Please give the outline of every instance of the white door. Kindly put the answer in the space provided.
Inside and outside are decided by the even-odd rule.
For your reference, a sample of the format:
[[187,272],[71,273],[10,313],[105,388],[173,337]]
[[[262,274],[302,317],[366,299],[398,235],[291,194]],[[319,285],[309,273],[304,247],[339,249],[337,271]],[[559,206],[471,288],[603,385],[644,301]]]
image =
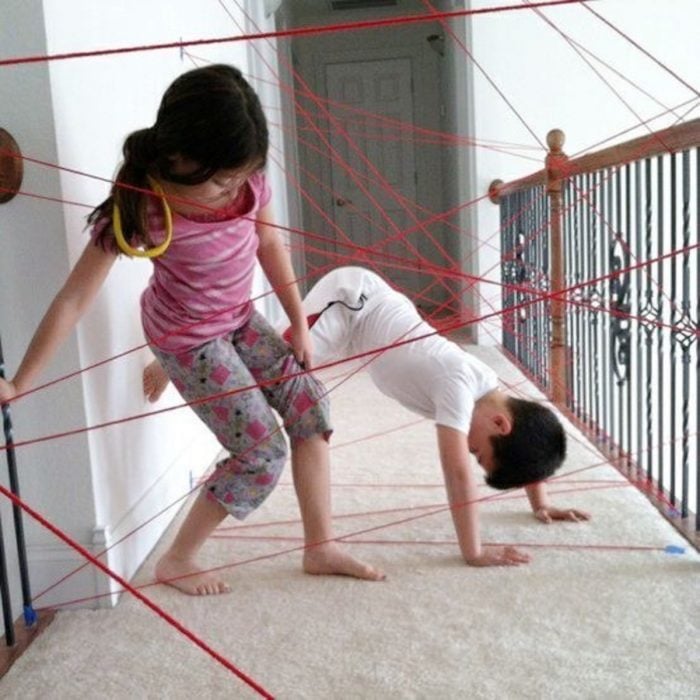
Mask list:
[[[414,204],[416,197],[416,168],[413,135],[410,128],[401,128],[401,123],[412,124],[414,115],[412,66],[409,58],[329,63],[325,66],[326,93],[333,118],[329,124],[328,137],[334,153],[329,153],[332,196],[331,204],[334,220],[341,232],[335,234],[338,240],[350,239],[354,244],[377,250],[416,264],[420,257],[417,252],[420,233],[414,229],[407,237],[402,233],[415,226]],[[400,266],[379,264],[376,269],[410,295],[416,277],[410,270],[401,270]],[[340,245],[335,250],[338,254],[358,256]],[[374,263],[364,262],[366,266],[372,267]]]

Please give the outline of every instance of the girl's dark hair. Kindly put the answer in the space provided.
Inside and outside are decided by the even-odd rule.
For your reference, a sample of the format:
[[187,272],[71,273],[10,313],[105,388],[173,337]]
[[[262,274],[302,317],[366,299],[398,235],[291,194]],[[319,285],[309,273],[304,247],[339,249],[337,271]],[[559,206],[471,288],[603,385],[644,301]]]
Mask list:
[[[108,198],[87,217],[91,225],[103,218],[111,222],[113,203],[119,206],[125,239],[132,245],[150,244],[147,221],[148,194],[140,191],[149,189],[148,176],[185,185],[199,184],[209,179],[219,170],[245,167],[262,168],[266,162],[268,143],[267,124],[258,97],[237,68],[223,64],[217,64],[195,69],[181,75],[169,87],[163,96],[154,126],[133,132],[126,139],[123,146],[123,160]],[[173,172],[173,159],[177,155],[197,165],[197,170],[186,175],[178,175]],[[96,239],[104,247],[113,235],[111,226],[106,226]]]
[[486,483],[493,488],[506,489],[522,486],[544,480],[553,474],[562,463],[566,454],[566,437],[564,429],[556,415],[547,407],[536,402],[509,397],[508,404],[513,420],[512,429],[509,434],[490,438],[493,447],[494,469],[486,478]]

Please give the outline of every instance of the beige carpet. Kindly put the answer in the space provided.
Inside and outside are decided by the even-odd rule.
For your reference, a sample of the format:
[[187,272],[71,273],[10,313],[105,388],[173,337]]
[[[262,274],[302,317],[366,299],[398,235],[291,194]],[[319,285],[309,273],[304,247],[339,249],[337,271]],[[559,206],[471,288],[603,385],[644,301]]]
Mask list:
[[[700,557],[693,551],[674,556],[662,551],[665,546],[686,544],[649,504],[609,466],[577,471],[601,461],[571,430],[570,455],[561,478],[551,486],[556,503],[590,510],[595,518],[588,524],[541,525],[531,517],[521,492],[482,505],[483,536],[486,541],[530,543],[533,560],[528,566],[505,569],[472,569],[461,563],[448,512],[406,521],[444,503],[432,425],[396,407],[376,391],[362,373],[333,392],[335,505],[339,535],[390,525],[359,536],[373,543],[347,544],[358,555],[386,569],[389,579],[381,584],[302,575],[298,551],[239,565],[235,563],[296,548],[300,536],[296,504],[287,474],[269,502],[240,529],[232,522],[204,547],[203,562],[210,567],[225,565],[234,592],[224,597],[193,599],[159,586],[143,589],[155,602],[277,698],[537,698],[700,698]],[[135,600],[126,595],[113,611],[61,611],[46,632],[29,648],[0,683],[0,698],[214,699],[258,697],[246,684]],[[512,383],[520,379],[496,351],[476,347],[475,351]],[[139,583],[150,582],[154,555],[139,574]]]

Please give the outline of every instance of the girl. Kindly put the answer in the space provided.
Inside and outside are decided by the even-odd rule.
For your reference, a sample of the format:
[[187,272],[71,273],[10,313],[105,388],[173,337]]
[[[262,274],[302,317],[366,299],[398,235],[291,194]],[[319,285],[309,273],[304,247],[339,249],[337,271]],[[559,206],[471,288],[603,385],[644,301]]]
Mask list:
[[[156,567],[156,578],[189,594],[226,593],[230,588],[217,574],[200,571],[194,557],[208,536],[228,513],[242,519],[261,504],[275,486],[286,459],[286,445],[271,408],[281,414],[291,444],[293,477],[305,530],[304,571],[315,574],[343,574],[371,580],[383,579],[383,573],[348,556],[333,540],[330,507],[328,439],[331,431],[323,385],[307,373],[281,383],[275,379],[311,367],[311,341],[289,257],[271,222],[270,195],[263,172],[269,143],[266,122],[257,96],[236,68],[215,64],[187,72],[175,80],[163,96],[154,126],[132,133],[123,144],[124,160],[110,195],[89,217],[92,239],[44,317],[12,382],[0,381],[0,403],[27,391],[62,341],[74,327],[96,295],[119,253],[153,256],[154,273],[141,299],[143,329],[152,349],[176,387],[230,453],[204,485],[173,542]],[[266,274],[291,322],[290,346],[284,342],[254,308],[250,298],[256,258]]]

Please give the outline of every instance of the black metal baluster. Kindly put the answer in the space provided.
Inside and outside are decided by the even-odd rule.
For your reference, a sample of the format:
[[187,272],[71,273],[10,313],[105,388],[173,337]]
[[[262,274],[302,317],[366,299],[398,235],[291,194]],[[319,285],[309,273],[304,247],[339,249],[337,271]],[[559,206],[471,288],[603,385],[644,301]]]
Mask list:
[[[643,324],[636,320],[632,322],[635,329],[636,349],[634,354],[637,359],[636,366],[635,397],[638,408],[636,415],[636,457],[637,473],[641,472],[647,462],[647,456],[643,449],[643,432],[644,416],[642,398],[643,376],[642,340]],[[642,163],[638,162],[634,164],[634,196],[633,200],[634,212],[635,250],[635,263],[643,263],[642,256],[643,239],[642,232],[643,221],[642,210],[643,205],[642,194]],[[643,272],[641,267],[638,267],[635,276],[635,288],[633,314],[639,317],[642,309]],[[630,413],[630,424],[633,419],[632,413]]]
[[589,375],[591,368],[591,357],[590,348],[592,319],[597,314],[591,307],[595,293],[593,287],[588,283],[592,277],[591,272],[593,251],[590,238],[590,226],[592,210],[590,176],[582,174],[579,178],[580,193],[583,199],[581,213],[581,223],[580,227],[582,239],[581,277],[583,284],[579,293],[579,301],[582,311],[582,325],[580,342],[581,354],[581,409],[583,423],[590,427],[591,423],[591,404],[594,394],[591,384],[592,379]]
[[623,357],[624,357],[624,334],[622,314],[624,313],[624,275],[618,272],[626,267],[622,233],[622,177],[619,167],[615,172],[615,229],[611,253],[611,269],[617,273],[612,279],[614,314],[612,320],[611,343],[611,359],[613,370],[617,378],[614,403],[615,415],[615,421],[612,434],[613,444],[617,446],[619,455],[624,454],[623,433],[623,395],[622,386],[625,381]]
[[[545,295],[551,291],[552,287],[550,277],[550,221],[549,198],[543,185],[539,188],[541,207],[540,229],[544,232],[541,238],[541,272],[538,288],[541,293]],[[542,337],[545,348],[549,348],[552,340],[552,328],[551,317],[548,312],[549,306],[548,302],[542,301],[540,305],[542,317]],[[544,387],[546,381],[548,386],[552,386],[550,362],[550,354],[548,350],[541,351],[542,359],[542,367],[541,382]]]
[[585,234],[584,223],[585,202],[582,176],[575,176],[576,192],[576,206],[574,212],[574,218],[575,226],[574,235],[577,240],[577,252],[576,261],[577,269],[576,290],[570,295],[577,303],[573,306],[576,317],[578,338],[577,339],[577,346],[579,353],[579,360],[577,364],[576,390],[577,406],[577,415],[581,421],[585,423],[585,334],[586,316],[583,304],[585,300],[585,289],[583,285],[587,279],[585,275],[585,247],[583,243]]
[[[696,343],[695,347],[696,357],[696,419],[695,442],[696,467],[695,482],[696,492],[695,515],[695,530],[700,532],[700,340],[696,334]],[[696,158],[696,203],[695,208],[697,225],[696,230],[696,271],[695,287],[696,315],[695,332],[700,331],[700,275],[700,148],[695,150]]]
[[681,496],[681,517],[687,517],[689,510],[689,437],[690,373],[691,349],[695,339],[691,314],[690,289],[690,253],[688,249],[690,242],[690,155],[687,150],[682,153],[682,212],[683,244],[684,252],[682,258],[682,297],[681,308],[682,318],[678,336],[682,353],[682,427],[681,469],[682,473]]
[[15,642],[14,622],[13,617],[11,596],[9,586],[9,578],[6,559],[4,541],[2,522],[2,518],[0,515],[0,602],[2,606],[4,630],[5,634],[5,644],[9,647],[14,646]]
[[[512,299],[512,308],[514,309],[511,313],[511,317],[513,325],[513,342],[514,354],[522,364],[521,345],[520,340],[521,326],[519,320],[521,311],[515,309],[519,302],[521,297],[521,292],[517,290],[513,290]],[[522,199],[518,193],[510,198],[512,204],[512,208],[510,213],[511,217],[517,217],[517,222],[515,221],[511,224],[513,233],[513,246],[517,245],[516,240],[515,233],[521,225],[520,213],[522,205]],[[517,247],[517,259],[521,262],[523,254],[522,248]]]
[[[523,300],[523,293],[520,288],[520,282],[519,287],[514,296],[514,306],[520,307],[513,312],[514,330],[514,340],[517,356],[520,363],[526,366],[523,348],[523,339],[525,331],[524,318],[526,312],[520,306]],[[514,208],[519,232],[523,227],[524,196],[519,192],[514,198]],[[526,264],[525,251],[525,245],[523,241],[523,245],[518,250],[520,258],[524,269]]]
[[507,225],[508,208],[509,197],[501,197],[499,204],[499,218],[500,222],[502,255],[501,264],[501,300],[503,312],[502,319],[502,340],[504,348],[508,351],[512,352],[509,329],[508,325],[510,316],[508,310],[510,307],[510,286],[512,283],[511,275],[513,250],[510,234],[510,226]]
[[[525,225],[520,232],[523,243],[523,287],[530,287],[529,280],[537,278],[537,241],[540,233],[536,227],[537,223],[533,217],[532,206],[532,192],[523,193],[522,205],[525,210]],[[535,319],[537,315],[538,307],[536,303],[527,303],[535,301],[535,297],[527,292],[521,292],[519,302],[526,305],[520,309],[520,317],[524,320],[520,326],[520,345],[523,362],[529,373],[537,377],[537,365],[532,356],[532,350]]]
[[[509,233],[509,243],[514,255],[512,271],[513,275],[512,280],[514,285],[517,284],[517,268],[520,258],[520,252],[517,248],[517,241],[516,234],[520,221],[514,221],[513,219],[517,214],[518,201],[517,196],[509,196],[506,200],[508,204],[507,215],[507,230]],[[511,346],[511,351],[515,357],[519,358],[518,336],[517,336],[518,330],[515,307],[517,303],[517,293],[514,287],[508,291],[508,306],[509,310],[508,315],[511,332],[510,336]]]
[[[546,295],[552,286],[548,284],[549,276],[549,219],[547,215],[549,203],[548,198],[543,187],[538,191],[538,215],[537,222],[538,230],[542,231],[540,236],[539,255],[539,274],[535,282],[536,288],[541,295]],[[547,380],[551,387],[551,378],[549,374],[549,352],[544,351],[551,337],[551,323],[549,314],[547,313],[548,305],[546,301],[539,301],[538,306],[538,334],[535,340],[535,352],[538,359],[538,371],[541,385]]]
[[525,192],[517,193],[516,204],[518,227],[517,232],[518,247],[521,264],[518,275],[518,290],[515,296],[515,303],[518,308],[514,313],[514,321],[516,321],[516,340],[519,361],[529,371],[527,347],[527,323],[528,315],[531,311],[530,307],[521,306],[529,297],[523,291],[527,284],[528,272],[528,256],[526,232],[528,223],[527,218],[527,201]]
[[[596,314],[592,306],[594,298],[594,289],[589,283],[584,291],[586,322],[586,369],[584,374],[585,384],[585,405],[586,425],[591,429],[592,423],[594,394],[593,377],[594,373],[592,365],[593,360],[592,333],[592,323]],[[589,243],[586,247],[586,256],[587,260],[586,279],[590,281],[593,277],[593,253],[591,243],[592,221],[595,204],[595,199],[592,187],[592,176],[587,173],[585,180],[587,205],[585,209],[585,231],[586,239]]]
[[[659,466],[659,489],[662,493],[666,486],[666,460],[664,454],[664,443],[665,437],[664,426],[664,412],[661,408],[663,402],[664,388],[664,341],[665,335],[660,322],[656,328],[656,338],[658,351],[656,364],[658,393],[657,398],[657,420],[658,430],[657,435],[658,443],[656,453]],[[657,212],[657,254],[661,255],[663,246],[664,220],[664,187],[665,177],[664,156],[658,156],[656,160],[657,166],[657,185],[656,190]],[[664,264],[660,259],[656,264],[657,271],[656,278],[656,305],[659,322],[664,321]]]
[[[14,646],[15,642],[14,624],[11,595],[9,587],[9,575],[5,550],[4,537],[2,523],[2,517],[0,512],[0,603],[2,606],[4,630],[5,634],[5,642],[7,646]],[[4,366],[1,347],[0,348],[0,376],[4,377]]]
[[[610,281],[611,294],[613,298],[610,327],[610,341],[611,365],[615,378],[615,401],[613,405],[616,420],[613,429],[613,443],[617,446],[619,455],[629,457],[630,446],[625,429],[625,412],[629,412],[629,361],[630,357],[629,338],[629,315],[630,255],[629,244],[622,232],[627,229],[629,207],[628,200],[629,186],[623,187],[622,173],[618,167],[615,173],[615,231],[610,246],[610,262],[612,274]],[[625,167],[624,185],[628,185],[629,169]]]
[[[518,195],[507,197],[508,208],[507,211],[507,229],[509,237],[509,244],[511,248],[513,256],[512,265],[512,282],[514,286],[518,284],[517,267],[521,259],[521,254],[519,248],[517,248],[517,238],[516,234],[520,223],[520,219],[514,220],[518,213]],[[518,329],[516,317],[517,313],[514,309],[518,300],[518,294],[513,286],[508,293],[508,323],[510,327],[510,333],[511,351],[515,357],[519,360]]]
[[[528,311],[527,307],[521,306],[527,297],[523,291],[527,283],[527,242],[523,232],[524,226],[522,220],[519,215],[518,220],[519,225],[516,238],[518,249],[518,256],[517,281],[518,289],[514,295],[514,306],[518,308],[513,313],[514,335],[518,358],[522,365],[527,368],[526,338],[527,328],[526,324]],[[522,197],[518,197],[517,204],[518,211],[522,211],[523,201]]]
[[[652,397],[652,368],[654,327],[651,322],[655,317],[652,293],[652,271],[648,268],[644,275],[644,302],[639,314],[644,321],[643,326],[645,349],[646,389],[644,398],[645,428],[646,439],[644,449],[646,464],[646,476],[648,480],[653,480],[653,450]],[[653,214],[652,191],[652,160],[647,158],[644,163],[645,171],[644,193],[643,197],[644,207],[644,261],[650,261],[652,254],[652,230]]]
[[[522,229],[524,270],[523,287],[529,287],[530,278],[535,277],[537,273],[536,260],[536,245],[535,230],[527,227],[533,224],[530,199],[523,196],[523,206],[526,211],[526,226]],[[535,375],[536,368],[532,356],[531,346],[533,335],[533,318],[537,311],[537,304],[528,304],[521,309],[522,324],[520,330],[521,356],[526,367],[531,374]],[[520,294],[520,303],[532,302],[534,297],[526,291]]]
[[[615,168],[613,179],[613,199],[611,203],[613,210],[613,217],[610,221],[612,229],[612,241],[610,269],[611,273],[617,269],[613,250],[620,230],[620,207],[619,168]],[[621,450],[618,427],[619,407],[619,389],[617,381],[613,381],[611,408],[611,448]],[[615,350],[616,335],[615,326],[619,319],[614,313],[611,319],[610,342],[610,353],[611,367],[614,373],[616,367]],[[615,286],[620,284],[620,277],[612,276],[611,281],[611,289],[612,307],[615,312],[618,304],[616,297]]]
[[[22,511],[19,505],[14,502],[12,507],[17,549],[17,556],[23,602],[23,615],[26,627],[31,627],[36,621],[37,617],[32,605],[32,600],[23,521]],[[15,453],[13,443],[13,432],[9,405],[5,404],[1,408],[5,441],[5,453],[7,461],[10,491],[19,498],[20,492]],[[0,377],[5,378],[4,365],[4,355],[0,338]]]
[[[537,255],[537,246],[539,237],[541,233],[537,227],[537,223],[533,211],[532,193],[528,192],[524,204],[526,211],[526,225],[523,231],[523,257],[525,263],[523,285],[529,288],[533,286],[532,282],[538,275]],[[523,308],[522,315],[524,322],[522,329],[522,350],[525,365],[532,376],[537,376],[537,364],[533,355],[533,344],[535,333],[536,316],[539,308],[537,303],[526,303],[535,301],[536,297],[531,293],[524,293],[521,297],[521,301],[528,304]]]
[[[695,530],[700,532],[700,339],[696,334],[696,343],[695,347],[696,357],[696,419],[695,442],[696,468],[695,478],[696,496],[695,511],[696,515],[695,522]],[[700,333],[700,278],[700,232],[700,148],[695,150],[696,160],[696,198],[695,203],[696,223],[696,258],[696,273],[695,283],[696,315],[695,331]]]
[[[612,429],[612,379],[608,380],[611,373],[611,359],[609,355],[610,343],[609,339],[610,329],[610,322],[602,325],[602,348],[604,364],[606,371],[602,376],[609,381],[604,381],[603,393],[604,397],[603,416],[603,443],[608,449],[612,447],[611,437]],[[608,247],[604,243],[611,235],[612,191],[613,187],[611,170],[607,169],[605,173],[605,186],[602,192],[601,210],[603,214],[603,223],[607,234],[601,237],[602,272],[604,276],[610,274],[610,261],[607,252]],[[612,309],[612,295],[605,293],[605,305],[608,312]],[[603,284],[606,291],[609,287],[610,282],[606,280]]]
[[634,378],[630,383],[629,397],[630,409],[629,413],[630,433],[630,462],[635,465],[635,473],[638,478],[642,472],[645,461],[642,444],[642,427],[644,423],[642,396],[644,361],[642,349],[642,325],[639,321],[639,314],[642,307],[643,269],[638,265],[643,262],[641,257],[643,242],[642,231],[643,223],[641,194],[642,190],[642,162],[638,161],[631,165],[631,210],[630,245],[633,251],[632,263],[638,266],[631,278],[630,313],[632,371]]
[[[573,178],[569,178],[563,188],[563,196],[562,201],[563,211],[567,213],[563,218],[562,233],[563,239],[562,243],[564,251],[564,285],[567,289],[573,286],[574,274],[574,254],[573,241],[574,237],[571,212],[572,213],[575,200],[575,191]],[[567,405],[572,412],[575,410],[575,392],[573,382],[577,357],[574,328],[572,321],[573,315],[572,305],[565,305],[565,323],[566,345],[570,350],[566,375],[567,379]]]
[[[531,241],[531,263],[530,286],[534,293],[531,299],[539,299],[538,292],[540,288],[539,280],[542,276],[542,260],[541,255],[543,238],[547,236],[547,231],[540,225],[538,200],[532,199],[530,203],[530,209],[532,213],[531,230],[538,232]],[[528,341],[528,356],[533,376],[537,377],[541,381],[542,375],[540,358],[542,353],[538,352],[538,341],[541,330],[543,313],[542,302],[538,301],[530,306],[530,319]],[[531,197],[536,198],[536,191],[533,189]]]
[[524,290],[520,295],[520,303],[526,305],[519,310],[519,329],[521,348],[521,355],[524,366],[532,376],[536,376],[536,363],[532,351],[533,325],[537,310],[537,306],[534,302],[536,298],[529,290],[537,276],[536,255],[536,247],[537,223],[533,208],[532,191],[523,194],[522,205],[525,211],[525,224],[519,232],[522,250],[521,286]]
[[[600,309],[602,300],[599,287],[600,281],[591,289],[591,299],[592,311],[591,322],[592,350],[591,394],[593,399],[592,426],[596,440],[600,440],[601,400],[601,393],[599,389],[600,377],[604,376],[600,364]],[[591,277],[596,280],[600,274],[598,262],[599,250],[598,232],[600,211],[599,192],[601,182],[599,173],[594,173],[592,181],[591,232]]]
[[[518,246],[518,239],[517,235],[521,225],[521,221],[519,212],[520,204],[520,198],[516,195],[509,198],[511,206],[509,211],[511,244],[515,253],[515,262],[517,266],[513,268],[514,274],[514,283],[518,285],[518,267],[522,260],[522,254],[521,250]],[[512,331],[512,346],[514,355],[520,360],[520,348],[519,335],[518,312],[515,308],[519,300],[519,293],[514,287],[510,293],[510,320]]]
[[[574,286],[575,276],[575,245],[574,218],[572,214],[575,209],[576,194],[574,178],[568,178],[564,191],[569,199],[565,202],[563,234],[565,281],[565,285],[568,289]],[[576,343],[576,337],[574,320],[575,308],[571,305],[566,305],[565,317],[566,321],[565,326],[567,341],[567,345],[570,349],[569,365],[567,375],[568,380],[567,384],[568,404],[571,411],[575,414],[576,404],[576,394],[574,381],[578,359],[578,349]],[[569,292],[569,297],[573,296],[574,292]]]
[[[677,441],[676,406],[676,349],[677,345],[675,328],[680,319],[677,310],[677,283],[676,262],[675,258],[671,258],[670,283],[671,287],[670,298],[671,309],[670,316],[671,329],[670,334],[670,362],[669,366],[670,378],[670,404],[671,408],[670,423],[670,479],[671,503],[677,507],[677,494],[676,453]],[[670,200],[671,204],[670,221],[671,234],[670,249],[675,252],[677,245],[677,171],[676,154],[671,154],[670,159],[671,185],[671,193]]]
[[[536,375],[540,382],[545,375],[545,359],[546,353],[541,350],[543,338],[547,337],[545,323],[546,319],[545,306],[541,301],[536,304],[536,318],[535,333],[531,344],[534,364],[536,368]],[[537,261],[537,275],[532,278],[532,285],[538,292],[542,291],[544,275],[542,271],[544,262],[543,256],[544,242],[548,235],[548,231],[544,225],[543,210],[543,197],[538,197],[534,208],[535,214],[534,224],[540,233],[538,237],[539,241]],[[532,194],[537,195],[536,190]]]
[[[631,384],[633,354],[631,350],[631,320],[630,315],[632,310],[631,303],[631,271],[625,275],[628,282],[625,313],[627,314],[626,323],[627,357],[628,365],[626,375],[627,380],[623,386],[623,397],[624,409],[621,413],[621,434],[624,434],[624,452],[626,459],[626,466],[629,470],[631,463],[632,441],[632,405],[631,401],[632,395]],[[628,252],[626,268],[629,268],[632,258],[631,254],[632,246],[632,234],[633,228],[631,194],[632,190],[631,179],[631,165],[627,163],[624,167],[625,183],[624,188],[625,192],[624,205],[624,235],[626,239],[624,245]]]
[[531,291],[526,301],[534,302],[527,305],[527,329],[524,343],[527,361],[527,365],[532,376],[539,378],[539,358],[536,349],[540,304],[537,300],[538,279],[540,274],[539,257],[539,246],[542,234],[539,224],[535,190],[530,190],[528,200],[528,225],[524,233],[526,244],[527,275],[526,284]]
[[[585,246],[581,245],[578,250],[577,263],[578,277],[577,288],[572,297],[577,302],[575,308],[579,325],[578,330],[579,334],[578,343],[580,358],[578,365],[577,392],[578,416],[585,423],[585,338],[586,314],[584,305],[586,290],[582,285],[587,279],[585,272]],[[577,203],[574,215],[575,225],[575,236],[582,245],[585,238],[585,190],[582,176],[575,176],[577,199]]]

